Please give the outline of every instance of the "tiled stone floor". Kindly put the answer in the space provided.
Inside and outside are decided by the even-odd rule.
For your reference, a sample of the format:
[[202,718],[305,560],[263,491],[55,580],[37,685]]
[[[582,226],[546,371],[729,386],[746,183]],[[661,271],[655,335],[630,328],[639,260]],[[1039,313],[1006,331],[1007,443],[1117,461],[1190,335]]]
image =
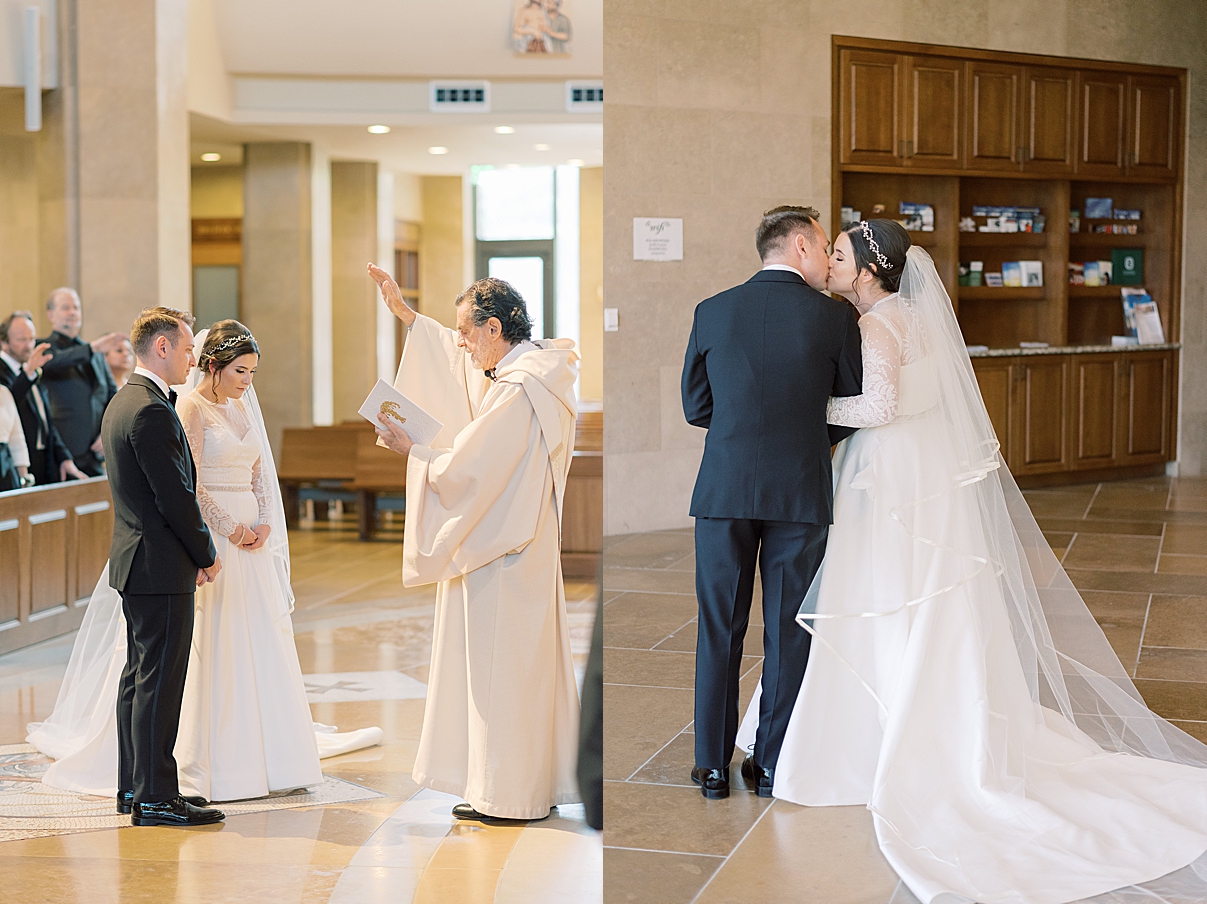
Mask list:
[[[897,904],[914,900],[877,850],[869,812],[861,807],[809,808],[756,797],[744,789],[735,758],[731,771],[734,792],[727,801],[706,801],[689,780],[693,759],[692,712],[696,611],[692,531],[677,530],[608,538],[605,544],[605,902],[644,904],[825,902],[829,904]],[[1207,742],[1207,480],[1156,478],[1029,491],[1026,495],[1043,530],[1150,707]],[[743,713],[761,670],[761,612],[756,598],[747,639],[741,703]]]
[[[305,675],[362,673],[354,684],[371,690],[360,699],[312,703],[314,720],[349,728],[378,724],[386,733],[383,745],[322,761],[325,773],[383,792],[386,797],[368,801],[229,817],[223,825],[198,829],[126,828],[0,843],[0,901],[39,904],[134,902],[273,902],[277,904],[375,904],[486,904],[600,901],[601,839],[583,823],[581,805],[561,807],[551,819],[523,827],[458,823],[448,812],[454,798],[420,790],[410,778],[425,704],[420,695],[384,691],[364,675],[391,671],[418,682],[426,682],[431,646],[433,588],[404,589],[401,584],[401,531],[388,529],[374,543],[358,543],[353,521],[346,519],[291,533],[296,642]],[[0,657],[0,744],[24,742],[26,722],[43,719],[53,706],[74,636],[70,635]],[[593,584],[578,583],[566,585],[576,668],[584,668],[599,593]]]

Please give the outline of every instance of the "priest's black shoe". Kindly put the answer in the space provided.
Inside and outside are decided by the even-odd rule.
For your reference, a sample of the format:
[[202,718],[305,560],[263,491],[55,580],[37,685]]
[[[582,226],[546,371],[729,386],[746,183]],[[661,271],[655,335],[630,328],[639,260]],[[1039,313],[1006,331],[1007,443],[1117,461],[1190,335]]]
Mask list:
[[702,795],[707,799],[723,799],[728,797],[730,793],[729,776],[729,768],[719,769],[709,769],[701,767],[694,767],[691,774],[692,781],[701,786]]
[[459,819],[485,822],[490,823],[524,823],[538,821],[540,819],[522,819],[493,816],[479,812],[470,803],[459,803],[452,808],[452,815]]
[[[116,812],[119,814],[131,814],[133,805],[133,791],[126,791],[118,793],[116,803]],[[196,807],[208,807],[210,802],[201,796],[182,796],[185,801]]]
[[771,798],[774,779],[774,770],[761,767],[756,764],[753,754],[748,754],[743,761],[741,773],[749,786],[760,797]]
[[176,826],[193,826],[213,824],[224,820],[224,815],[221,810],[196,807],[181,796],[168,801],[151,803],[134,803],[132,811],[132,825],[137,826],[151,826],[155,825]]

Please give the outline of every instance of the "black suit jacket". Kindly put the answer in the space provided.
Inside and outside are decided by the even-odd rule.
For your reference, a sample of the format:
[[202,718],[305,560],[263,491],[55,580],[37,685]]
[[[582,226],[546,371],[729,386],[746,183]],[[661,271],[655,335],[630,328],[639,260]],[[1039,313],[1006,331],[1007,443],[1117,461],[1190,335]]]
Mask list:
[[831,444],[853,431],[840,429],[832,433],[825,422],[827,397],[859,395],[862,388],[862,358],[857,318],[852,306],[811,289],[797,273],[766,269],[755,274],[748,282],[701,302],[696,309],[682,376],[683,407],[688,423],[709,429],[690,509],[691,516],[830,524],[832,520]]
[[183,428],[171,404],[152,380],[135,373],[110,403],[103,418],[102,435],[108,461],[107,471],[113,497],[115,521],[110,554],[110,585],[124,594],[179,594],[195,592],[197,569],[212,566],[217,554],[195,498],[196,471]]
[[43,367],[43,381],[51,402],[51,416],[74,458],[81,459],[100,433],[102,419],[107,405],[117,391],[116,384],[103,355],[93,351],[90,345],[77,338],[73,339],[53,331],[49,338],[36,341],[49,343],[53,357]]
[[62,438],[52,420],[43,420],[31,393],[40,393],[44,411],[49,415],[51,410],[48,394],[38,380],[31,380],[23,368],[14,371],[7,362],[0,358],[0,381],[9,389],[15,400],[21,420],[26,441],[31,454],[31,467],[40,440],[44,450],[43,462],[44,473],[35,473],[37,485],[59,482],[59,470],[61,462],[74,459]]

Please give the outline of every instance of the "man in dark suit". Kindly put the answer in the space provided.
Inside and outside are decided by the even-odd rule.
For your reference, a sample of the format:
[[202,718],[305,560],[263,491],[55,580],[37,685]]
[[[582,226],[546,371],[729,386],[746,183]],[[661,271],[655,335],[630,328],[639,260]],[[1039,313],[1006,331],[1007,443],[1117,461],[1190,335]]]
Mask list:
[[74,479],[83,479],[88,476],[77,468],[69,451],[50,417],[50,404],[45,388],[40,384],[41,368],[51,357],[46,344],[36,345],[36,333],[30,311],[16,311],[0,323],[0,380],[9,390],[17,405],[30,458],[29,473],[33,475],[38,486]]
[[134,825],[199,825],[223,820],[221,811],[205,808],[205,800],[180,797],[174,755],[193,624],[195,588],[214,579],[222,567],[196,501],[196,470],[182,426],[174,410],[176,395],[169,385],[184,383],[194,365],[192,315],[166,308],[144,310],[132,327],[131,341],[139,366],[107,408],[102,425],[115,518],[110,555],[109,584],[121,593],[127,626],[128,660],[121,677],[117,706],[119,757],[118,812],[131,812]]
[[71,288],[59,288],[51,292],[47,300],[47,316],[53,331],[47,339],[38,341],[48,343],[52,357],[43,368],[43,379],[51,404],[51,417],[71,453],[77,467],[88,475],[98,476],[104,473],[104,455],[99,432],[105,408],[116,392],[116,384],[104,358],[105,354],[128,339],[124,334],[110,333],[90,343],[83,342],[79,337],[82,324],[82,310],[78,294]]
[[755,240],[764,268],[745,283],[699,303],[696,309],[682,376],[683,407],[688,422],[709,430],[689,512],[695,519],[696,579],[699,614],[695,694],[695,767],[692,774],[706,798],[719,799],[729,795],[729,767],[738,729],[738,681],[757,565],[761,576],[764,620],[762,694],[755,750],[743,764],[743,774],[759,795],[769,797],[783,735],[803,678],[811,637],[794,619],[823,557],[832,511],[831,444],[853,431],[826,427],[827,398],[860,394],[862,381],[861,339],[854,309],[823,294],[828,275],[827,238],[813,208],[781,207],[765,213]]

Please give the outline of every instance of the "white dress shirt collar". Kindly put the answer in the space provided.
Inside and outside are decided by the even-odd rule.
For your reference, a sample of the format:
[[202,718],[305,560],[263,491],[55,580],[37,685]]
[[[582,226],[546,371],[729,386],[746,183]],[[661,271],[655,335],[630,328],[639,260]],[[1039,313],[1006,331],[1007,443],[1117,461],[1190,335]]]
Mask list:
[[0,350],[0,360],[3,360],[15,373],[19,373],[24,366],[7,352]]
[[156,386],[160,389],[165,399],[169,397],[169,386],[163,379],[149,370],[141,366],[136,366],[133,373],[147,378],[153,381]]
[[796,268],[785,264],[767,264],[761,269],[765,271],[770,270],[779,270],[793,273],[804,279],[804,276],[802,272]]

